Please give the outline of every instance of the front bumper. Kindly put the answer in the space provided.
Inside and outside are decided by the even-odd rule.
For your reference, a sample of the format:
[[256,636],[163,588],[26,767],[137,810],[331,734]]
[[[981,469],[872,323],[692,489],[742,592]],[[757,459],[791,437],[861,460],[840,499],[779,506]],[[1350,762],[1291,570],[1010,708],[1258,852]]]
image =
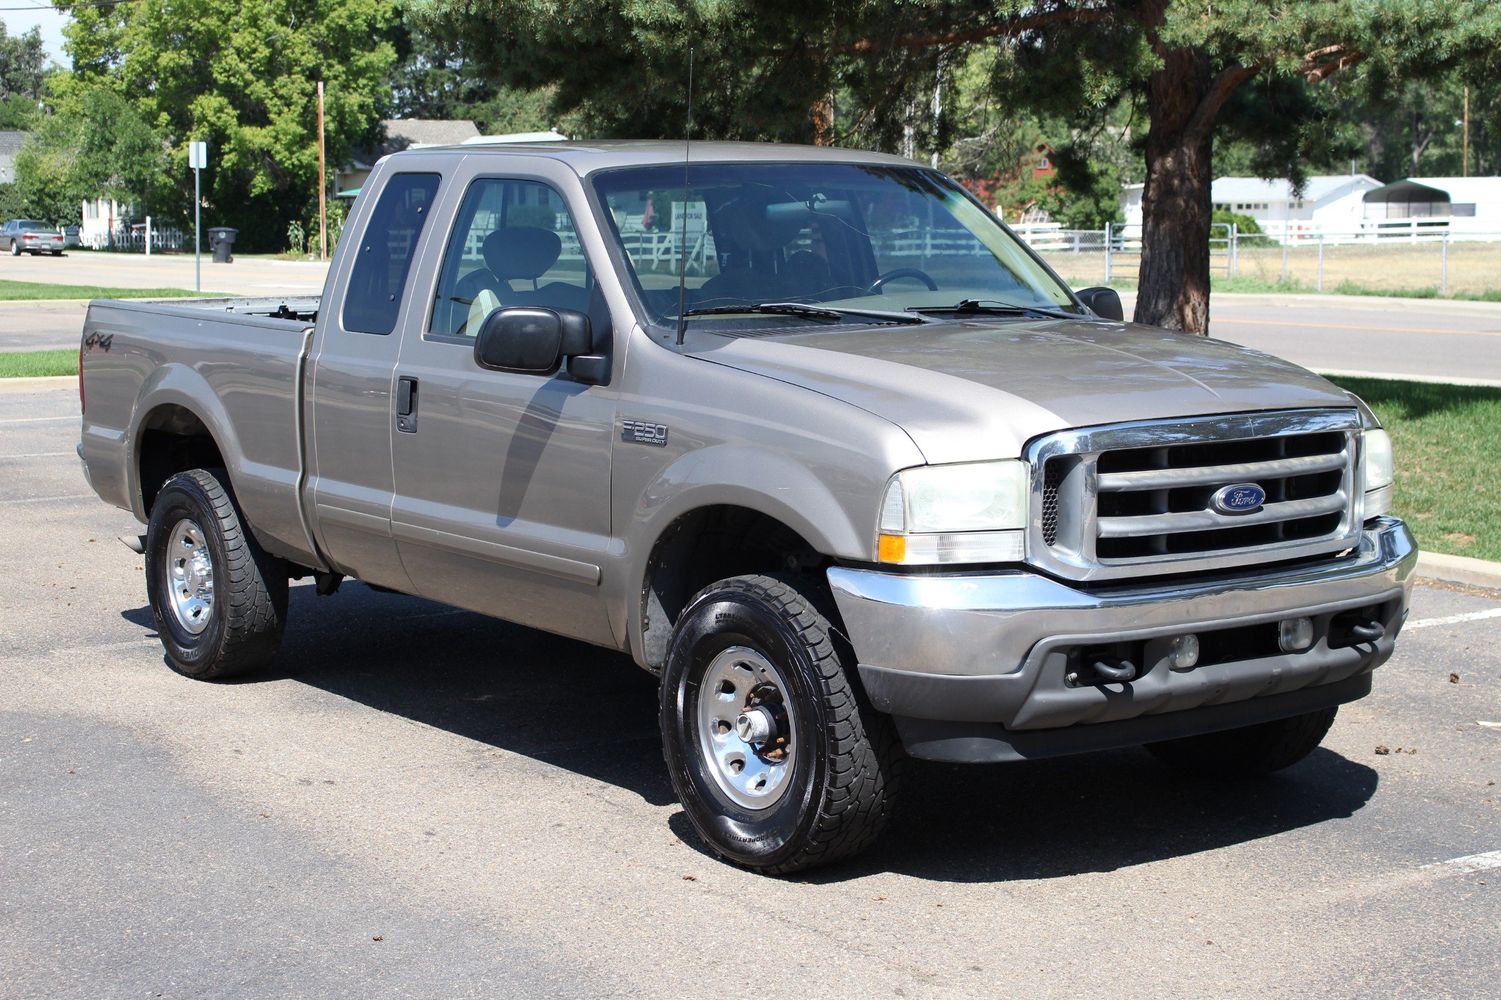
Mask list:
[[[1131,745],[1295,715],[1359,698],[1370,690],[1369,672],[1388,658],[1405,617],[1417,549],[1404,523],[1385,517],[1369,521],[1356,548],[1339,558],[1172,583],[1082,589],[1027,571],[915,575],[836,567],[827,574],[857,658],[862,682],[875,707],[894,716],[909,753],[944,760],[1005,760]],[[1077,683],[1078,665],[1103,649],[1135,660],[1139,675],[1128,683]],[[1305,652],[1287,653],[1276,647],[1276,623],[1295,616],[1313,619],[1315,641]],[[1199,636],[1205,654],[1193,669],[1174,670],[1167,661],[1171,639],[1189,632]],[[1356,620],[1381,624],[1380,638],[1361,641],[1346,626]]]

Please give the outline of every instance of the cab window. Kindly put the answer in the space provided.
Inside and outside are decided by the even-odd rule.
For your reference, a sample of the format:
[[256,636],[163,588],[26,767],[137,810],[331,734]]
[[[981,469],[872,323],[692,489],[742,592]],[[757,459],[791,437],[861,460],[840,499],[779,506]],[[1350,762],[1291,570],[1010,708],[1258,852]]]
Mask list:
[[395,326],[412,260],[439,185],[439,175],[430,173],[404,173],[391,176],[382,191],[361,238],[343,306],[343,327],[350,331],[383,335],[390,334]]
[[571,216],[560,194],[548,185],[530,181],[484,178],[475,181],[466,192],[447,246],[430,319],[429,333],[439,337],[474,338],[484,317],[497,308],[508,306],[537,306],[589,311],[593,284],[588,264],[582,251]]

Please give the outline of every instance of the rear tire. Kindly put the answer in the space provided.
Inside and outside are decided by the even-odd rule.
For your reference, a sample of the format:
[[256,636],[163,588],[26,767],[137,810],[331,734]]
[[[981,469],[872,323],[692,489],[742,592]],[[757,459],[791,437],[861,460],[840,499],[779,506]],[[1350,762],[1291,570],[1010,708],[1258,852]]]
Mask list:
[[9,248],[11,256],[19,256],[21,251],[16,241],[12,240]]
[[[712,851],[732,863],[767,874],[786,874],[854,855],[874,841],[887,820],[894,798],[902,753],[890,720],[873,709],[849,673],[855,664],[850,651],[811,598],[792,583],[767,576],[740,576],[719,581],[700,592],[678,618],[661,684],[661,726],[669,775],[687,816]],[[759,713],[762,736],[744,737],[739,718]]]
[[1205,777],[1242,777],[1262,775],[1286,768],[1300,761],[1317,748],[1335,720],[1337,706],[1306,714],[1246,727],[1146,745],[1146,749],[1163,762],[1179,770]]
[[148,595],[155,622],[170,665],[185,676],[207,680],[240,676],[267,665],[277,652],[288,606],[288,576],[285,564],[264,552],[247,529],[221,472],[196,469],[171,476],[156,497],[148,527],[145,564]]

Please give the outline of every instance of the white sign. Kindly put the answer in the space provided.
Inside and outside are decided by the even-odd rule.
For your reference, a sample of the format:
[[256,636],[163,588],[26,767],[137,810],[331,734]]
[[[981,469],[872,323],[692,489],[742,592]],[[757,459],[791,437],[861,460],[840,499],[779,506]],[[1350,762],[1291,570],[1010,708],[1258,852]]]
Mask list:
[[191,169],[203,169],[207,167],[207,143],[200,141],[194,141],[189,143],[189,165]]

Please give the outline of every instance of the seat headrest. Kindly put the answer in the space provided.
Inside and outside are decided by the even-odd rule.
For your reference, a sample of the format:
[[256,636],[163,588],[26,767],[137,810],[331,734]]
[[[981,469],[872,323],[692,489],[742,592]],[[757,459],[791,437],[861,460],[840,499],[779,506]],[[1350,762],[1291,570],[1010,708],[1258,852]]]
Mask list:
[[555,232],[537,227],[519,226],[496,230],[485,237],[481,249],[487,266],[496,277],[503,279],[536,279],[549,270],[557,261],[561,253],[561,239]]

